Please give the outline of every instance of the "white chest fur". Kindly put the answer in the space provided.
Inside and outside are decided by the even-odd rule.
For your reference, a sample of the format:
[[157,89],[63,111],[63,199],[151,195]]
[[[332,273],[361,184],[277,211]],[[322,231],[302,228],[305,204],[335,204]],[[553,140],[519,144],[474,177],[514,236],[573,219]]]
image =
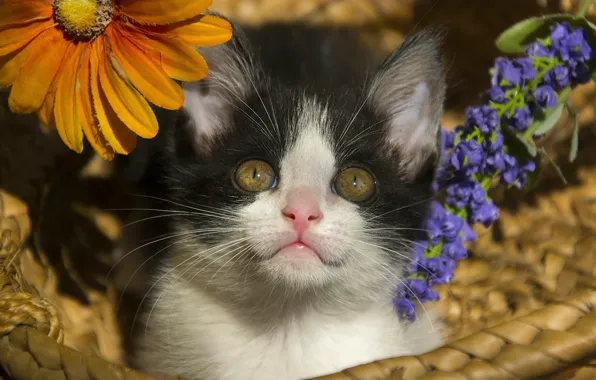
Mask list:
[[255,328],[244,323],[240,317],[195,290],[174,287],[169,289],[176,297],[162,296],[151,316],[150,323],[137,362],[144,369],[157,375],[179,375],[191,379],[235,380],[252,379],[264,380],[275,379],[300,379],[337,372],[349,367],[389,357],[422,353],[440,345],[441,339],[436,322],[431,323],[427,315],[420,313],[421,318],[414,324],[401,324],[390,305],[374,307],[360,313],[324,314],[313,310],[289,322]]

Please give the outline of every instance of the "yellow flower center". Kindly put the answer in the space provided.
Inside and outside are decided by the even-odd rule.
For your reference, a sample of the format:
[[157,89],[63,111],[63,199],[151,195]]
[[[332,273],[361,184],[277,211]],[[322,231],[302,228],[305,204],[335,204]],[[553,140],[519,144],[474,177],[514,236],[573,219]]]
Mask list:
[[101,34],[112,21],[114,13],[114,5],[112,0],[54,0],[53,6],[55,19],[67,34],[77,39],[92,40]]

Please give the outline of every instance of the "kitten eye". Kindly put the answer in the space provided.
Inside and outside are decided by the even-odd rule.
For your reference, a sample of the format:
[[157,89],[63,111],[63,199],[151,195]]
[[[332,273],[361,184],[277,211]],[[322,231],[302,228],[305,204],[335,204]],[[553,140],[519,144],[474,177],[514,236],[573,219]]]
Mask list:
[[268,190],[272,188],[276,185],[277,179],[276,174],[271,165],[264,161],[260,160],[249,160],[244,162],[236,169],[235,180],[238,186],[242,189],[249,192],[260,192]]
[[370,200],[376,193],[376,182],[372,175],[367,171],[361,168],[355,167],[350,167],[339,172],[334,181],[332,188],[338,195],[351,202],[360,203]]

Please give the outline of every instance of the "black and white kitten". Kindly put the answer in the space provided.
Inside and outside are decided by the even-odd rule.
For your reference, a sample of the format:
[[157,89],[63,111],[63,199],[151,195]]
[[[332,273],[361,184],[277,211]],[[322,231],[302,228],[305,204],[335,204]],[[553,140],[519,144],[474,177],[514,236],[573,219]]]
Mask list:
[[412,35],[376,69],[371,70],[357,39],[347,33],[294,26],[272,26],[259,30],[235,31],[233,40],[225,45],[200,49],[211,68],[207,80],[185,85],[185,105],[167,145],[166,197],[179,206],[170,228],[176,241],[165,253],[151,295],[154,302],[147,312],[146,331],[141,333],[135,365],[153,374],[212,380],[269,379],[299,379],[323,375],[379,359],[426,352],[442,344],[442,336],[432,316],[422,311],[414,324],[400,321],[392,304],[395,289],[412,255],[411,251],[432,194],[430,185],[439,156],[441,115],[445,93],[444,70],[436,38],[430,32]]

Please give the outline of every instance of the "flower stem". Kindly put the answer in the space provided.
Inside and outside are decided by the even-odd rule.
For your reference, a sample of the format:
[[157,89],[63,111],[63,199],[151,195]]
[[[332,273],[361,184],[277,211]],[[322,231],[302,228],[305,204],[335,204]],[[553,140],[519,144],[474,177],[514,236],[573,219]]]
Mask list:
[[593,0],[584,0],[580,9],[580,10],[577,15],[579,17],[583,17],[586,15],[589,8]]

